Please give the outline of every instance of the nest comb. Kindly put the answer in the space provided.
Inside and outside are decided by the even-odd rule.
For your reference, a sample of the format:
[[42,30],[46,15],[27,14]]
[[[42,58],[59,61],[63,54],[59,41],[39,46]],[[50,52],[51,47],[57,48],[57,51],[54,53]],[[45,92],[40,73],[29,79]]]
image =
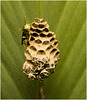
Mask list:
[[58,48],[57,49],[58,43],[59,42],[55,39],[55,35],[53,31],[52,33],[49,29],[49,25],[48,25],[46,20],[44,19],[42,19],[36,18],[32,24],[30,28],[30,37],[31,37],[29,41],[29,45],[30,44],[26,49],[24,53],[26,57],[27,60],[25,62],[23,66],[23,71],[26,75],[27,73],[28,78],[32,80],[36,79],[40,81],[44,80],[47,77],[54,72],[55,66],[59,59],[59,56],[60,52]]

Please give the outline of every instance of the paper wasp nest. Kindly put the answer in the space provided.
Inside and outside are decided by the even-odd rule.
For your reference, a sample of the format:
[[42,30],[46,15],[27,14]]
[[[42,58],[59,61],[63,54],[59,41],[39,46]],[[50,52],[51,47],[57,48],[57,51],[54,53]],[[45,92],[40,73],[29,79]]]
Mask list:
[[55,66],[59,59],[59,54],[60,52],[58,48],[57,49],[58,42],[55,38],[55,35],[53,31],[52,33],[49,29],[49,25],[48,25],[46,20],[44,19],[42,19],[36,18],[34,22],[32,24],[30,28],[30,34],[29,47],[28,45],[25,51],[25,55],[27,60],[25,62],[23,66],[23,71],[26,75],[27,73],[28,78],[30,78],[32,80],[36,79],[40,81],[44,80],[47,77],[54,72]]

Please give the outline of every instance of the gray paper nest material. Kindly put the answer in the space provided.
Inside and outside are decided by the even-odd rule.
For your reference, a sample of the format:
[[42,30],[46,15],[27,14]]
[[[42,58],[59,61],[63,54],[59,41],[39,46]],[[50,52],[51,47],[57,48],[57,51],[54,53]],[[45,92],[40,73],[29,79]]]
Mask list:
[[25,54],[27,61],[26,60],[23,66],[23,71],[26,75],[27,73],[28,78],[30,78],[32,80],[36,79],[40,81],[44,80],[47,77],[54,72],[55,66],[59,59],[59,56],[60,52],[58,48],[57,49],[58,42],[55,38],[55,35],[53,31],[52,33],[49,29],[49,25],[48,25],[46,20],[44,19],[42,19],[36,18],[34,22],[32,24],[30,28],[31,38],[29,42],[30,45],[26,48],[25,53]]

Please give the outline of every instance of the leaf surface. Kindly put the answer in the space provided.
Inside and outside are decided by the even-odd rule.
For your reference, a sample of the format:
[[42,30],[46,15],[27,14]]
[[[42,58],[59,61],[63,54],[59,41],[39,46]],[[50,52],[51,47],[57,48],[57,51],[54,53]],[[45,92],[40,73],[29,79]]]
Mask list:
[[55,73],[50,76],[44,81],[45,93],[45,98],[68,99],[85,99],[86,97],[86,1],[2,1],[1,4],[1,64],[1,98],[4,99],[24,99],[33,98],[31,99],[39,98],[39,85],[37,81],[32,81],[29,79],[27,77],[23,72],[22,68],[23,64],[25,61],[24,51],[25,49],[21,44],[22,31],[18,31],[19,28],[23,27],[24,23],[24,16],[28,17],[27,18],[27,23],[30,23],[35,20],[33,19],[38,17],[46,19],[50,27],[50,30],[54,32],[56,35],[56,39],[58,40],[59,44],[58,48],[60,49],[60,60],[56,67],[55,72]]

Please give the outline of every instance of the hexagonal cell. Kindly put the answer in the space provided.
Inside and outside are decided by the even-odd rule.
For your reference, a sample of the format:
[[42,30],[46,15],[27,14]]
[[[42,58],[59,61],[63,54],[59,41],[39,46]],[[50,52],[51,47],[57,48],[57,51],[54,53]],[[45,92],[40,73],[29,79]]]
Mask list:
[[52,37],[54,35],[52,33],[48,33],[47,36],[48,37]]
[[32,36],[30,39],[30,41],[34,41],[36,39]]
[[34,46],[30,46],[29,48],[34,51],[38,51],[37,50]]
[[39,55],[46,55],[45,51],[44,50],[40,50],[36,53]]
[[39,28],[35,30],[37,31],[36,32],[40,33],[42,30],[40,30]]
[[55,39],[53,36],[50,40],[50,42],[53,42]]
[[46,36],[43,32],[42,34],[41,32],[40,37],[46,37]]
[[46,20],[44,19],[42,19],[41,22],[42,23],[46,22]]
[[58,41],[56,41],[58,40],[54,41],[53,45],[56,46],[58,45]]
[[35,23],[38,24],[44,24],[44,26],[47,22],[45,19],[35,18]]
[[39,28],[43,28],[45,26],[43,24],[39,24],[38,26]]
[[40,36],[37,34],[39,33],[34,32],[30,34],[33,36],[36,37]]
[[35,22],[40,23],[40,18],[35,18]]
[[34,46],[29,45],[31,46],[28,46],[26,50],[27,50],[30,54],[32,58],[35,54],[36,56],[37,50]]
[[38,39],[34,41],[39,44],[43,42],[39,39]]
[[32,27],[30,27],[30,31],[35,31],[37,30]]
[[49,29],[48,28],[44,28],[43,31],[48,32],[49,32]]
[[48,45],[49,43],[49,41],[43,41],[43,45]]
[[55,58],[59,56],[60,52],[58,50],[55,54],[54,58],[55,56]]
[[30,60],[32,59],[31,55],[28,50],[27,51],[26,49],[24,53],[27,59]]
[[51,45],[49,46],[48,46],[46,50],[49,50],[53,48],[53,46]]
[[36,28],[38,27],[38,25],[34,23],[32,23],[32,26]]
[[55,48],[49,53],[52,54],[56,51],[58,50]]

